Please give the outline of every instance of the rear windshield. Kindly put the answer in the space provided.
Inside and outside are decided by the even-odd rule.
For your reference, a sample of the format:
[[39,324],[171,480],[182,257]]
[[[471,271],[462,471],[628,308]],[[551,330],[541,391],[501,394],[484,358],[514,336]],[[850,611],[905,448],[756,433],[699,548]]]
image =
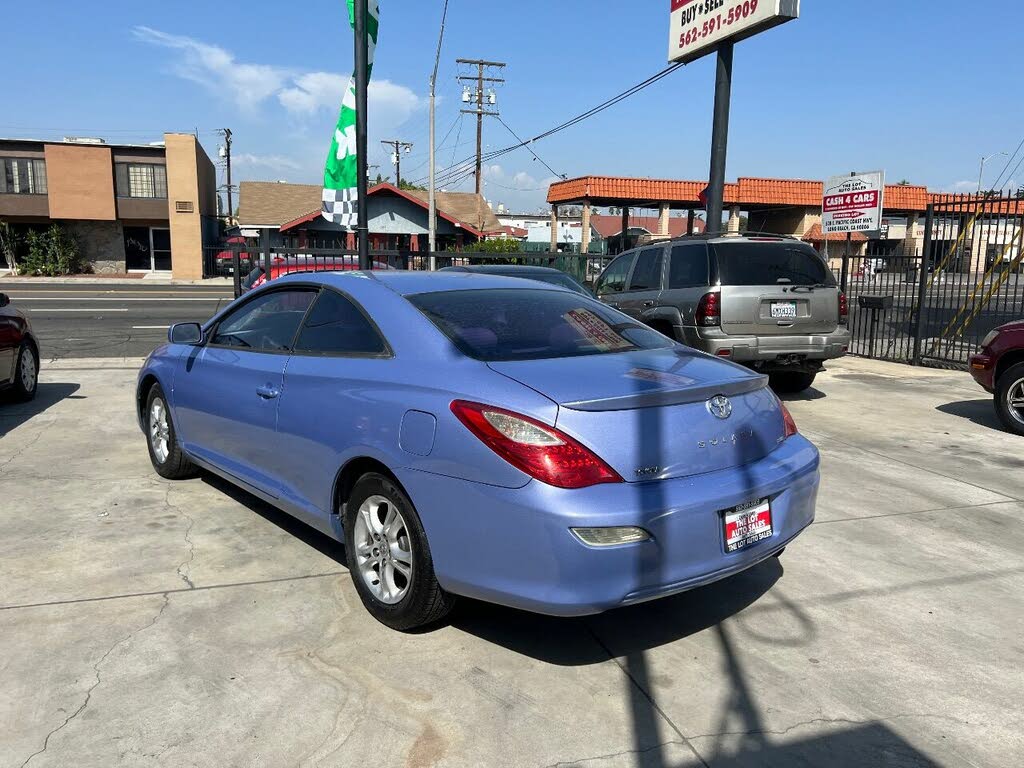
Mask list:
[[722,286],[751,286],[785,284],[835,286],[835,279],[823,261],[810,246],[788,242],[757,242],[742,241],[734,243],[722,242],[710,244],[717,258],[719,277]]
[[484,361],[511,361],[591,355],[668,347],[673,343],[660,334],[601,304],[582,295],[559,291],[522,289],[485,289],[441,292],[414,295],[407,298],[422,312],[467,356]]
[[569,289],[581,293],[586,293],[585,289],[571,278],[566,275],[554,273],[530,273],[526,274],[511,272],[505,273],[496,273],[514,277],[519,277],[538,281]]

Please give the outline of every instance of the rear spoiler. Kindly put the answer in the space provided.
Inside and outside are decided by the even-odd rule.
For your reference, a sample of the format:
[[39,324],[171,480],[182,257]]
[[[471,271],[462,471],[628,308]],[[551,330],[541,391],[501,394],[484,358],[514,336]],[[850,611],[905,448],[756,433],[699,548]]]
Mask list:
[[717,396],[737,396],[761,390],[768,386],[768,377],[763,374],[736,380],[673,390],[657,390],[632,394],[610,398],[562,403],[561,407],[573,410],[595,412],[667,406],[707,401]]

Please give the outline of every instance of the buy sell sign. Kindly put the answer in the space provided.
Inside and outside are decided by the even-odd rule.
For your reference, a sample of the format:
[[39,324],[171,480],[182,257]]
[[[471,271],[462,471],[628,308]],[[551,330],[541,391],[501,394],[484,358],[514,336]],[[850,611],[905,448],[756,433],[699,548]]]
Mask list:
[[826,234],[833,233],[862,232],[880,230],[882,222],[882,212],[884,200],[884,171],[830,177],[825,183],[822,208],[822,229]]
[[670,0],[670,22],[669,61],[687,63],[708,54],[721,43],[728,41],[737,41],[747,38],[799,16],[799,0]]

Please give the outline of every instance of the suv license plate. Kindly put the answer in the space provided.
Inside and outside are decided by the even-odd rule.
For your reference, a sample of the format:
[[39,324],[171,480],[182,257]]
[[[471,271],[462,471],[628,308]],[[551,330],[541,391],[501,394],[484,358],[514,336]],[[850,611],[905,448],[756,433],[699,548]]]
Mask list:
[[723,528],[726,553],[731,553],[745,548],[772,536],[773,532],[770,504],[768,498],[736,507],[723,513]]
[[796,302],[772,302],[770,310],[772,319],[795,319],[797,316],[797,311]]

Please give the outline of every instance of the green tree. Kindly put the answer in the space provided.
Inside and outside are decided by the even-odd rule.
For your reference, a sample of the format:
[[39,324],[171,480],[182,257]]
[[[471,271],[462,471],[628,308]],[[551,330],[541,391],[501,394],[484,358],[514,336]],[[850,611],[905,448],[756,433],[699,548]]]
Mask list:
[[12,270],[16,272],[17,268],[16,254],[18,242],[17,234],[8,222],[4,221],[0,221],[0,254],[2,254],[8,267]]

